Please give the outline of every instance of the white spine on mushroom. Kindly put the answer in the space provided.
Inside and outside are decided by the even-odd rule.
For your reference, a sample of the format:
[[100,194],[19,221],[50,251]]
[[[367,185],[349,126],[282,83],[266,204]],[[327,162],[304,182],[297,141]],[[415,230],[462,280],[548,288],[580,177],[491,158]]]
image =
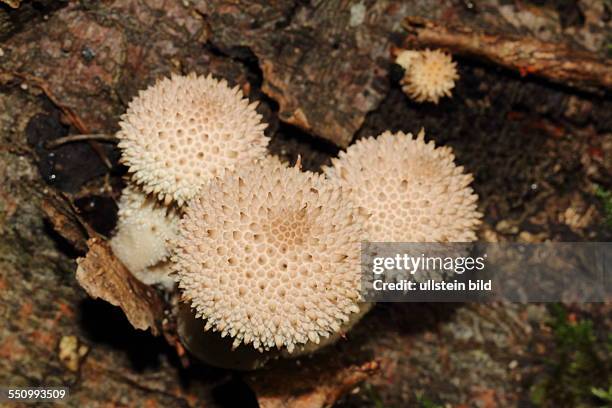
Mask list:
[[250,104],[238,87],[230,88],[226,81],[192,74],[188,76],[173,76],[162,80],[140,93],[130,104],[120,123],[121,129],[117,135],[122,153],[122,160],[129,168],[133,181],[141,186],[147,192],[155,195],[167,204],[174,202],[181,206],[197,194],[201,187],[217,176],[241,162],[247,162],[265,155],[268,139],[263,132],[266,126],[256,111],[256,103]]
[[475,230],[480,223],[481,214],[477,210],[477,197],[469,185],[473,178],[471,174],[464,174],[463,167],[454,165],[454,155],[449,147],[435,147],[434,142],[425,143],[423,130],[416,139],[410,134],[386,132],[376,138],[361,139],[332,161],[333,165],[324,170],[331,181],[349,190],[352,199],[369,218],[366,224],[367,240],[375,242],[468,242],[476,239]]
[[326,182],[322,176],[304,172],[269,160],[238,169],[210,183],[187,207],[180,225],[180,232],[175,244],[174,267],[183,296],[190,302],[197,315],[206,321],[206,329],[212,329],[234,338],[234,346],[250,344],[259,351],[285,347],[290,353],[297,346],[311,342],[318,343],[321,337],[327,337],[338,331],[351,314],[359,312],[360,292],[360,248],[362,219],[341,189]]
[[456,81],[458,78],[456,63],[452,61],[451,56],[439,50],[430,50],[418,51],[404,50],[397,55],[395,62],[405,70],[405,74],[401,81],[403,91],[414,100],[418,102],[422,102],[429,101],[437,104],[440,98],[445,96],[450,97]]
[[179,213],[174,207],[167,208],[152,197],[147,195],[135,186],[129,184],[123,191],[119,202],[118,221],[115,234],[109,242],[114,253],[135,277],[147,284],[153,284],[160,283],[166,286],[174,284],[169,275],[170,271],[167,262],[170,255],[169,240],[175,237],[178,231]]

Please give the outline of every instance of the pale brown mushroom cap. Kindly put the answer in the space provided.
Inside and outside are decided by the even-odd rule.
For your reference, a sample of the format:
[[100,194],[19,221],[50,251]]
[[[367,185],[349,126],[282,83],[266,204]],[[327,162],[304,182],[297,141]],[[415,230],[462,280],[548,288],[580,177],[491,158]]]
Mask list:
[[341,189],[329,183],[320,175],[308,173],[267,160],[240,168],[210,183],[187,207],[182,220],[173,258],[179,286],[198,316],[206,321],[206,329],[212,329],[234,338],[234,348],[244,342],[263,352],[275,348],[286,348],[290,353],[297,346],[311,342],[316,343],[338,331],[351,314],[359,312],[360,292],[360,246],[363,220]]
[[449,147],[435,147],[434,142],[425,143],[423,130],[416,139],[410,134],[386,132],[376,138],[361,139],[332,161],[333,166],[324,169],[330,180],[341,186],[349,189],[351,197],[369,218],[366,224],[367,240],[374,242],[468,242],[476,239],[475,231],[479,224],[481,215],[477,210],[477,197],[469,185],[473,179],[470,174],[464,174],[463,167],[454,165],[454,155]]
[[405,69],[405,74],[401,82],[403,91],[414,100],[418,102],[422,102],[429,101],[437,104],[440,98],[447,96],[451,97],[451,90],[455,87],[455,82],[459,77],[457,72],[456,63],[452,61],[451,56],[439,50],[425,50],[423,51],[404,51],[398,54],[396,62]]
[[268,139],[264,134],[265,125],[256,111],[256,103],[250,104],[238,87],[230,88],[225,80],[191,74],[187,76],[175,76],[165,78],[140,93],[130,104],[120,123],[121,129],[116,136],[120,139],[119,146],[122,150],[122,161],[128,166],[133,180],[147,192],[154,194],[168,205],[172,200],[180,206],[197,194],[201,187],[217,176],[241,163],[265,156]]
[[397,55],[395,59],[395,63],[401,66],[404,70],[408,70],[411,65],[413,60],[420,57],[419,51],[409,50],[401,50]]
[[129,184],[123,190],[119,203],[118,220],[114,235],[109,242],[114,254],[119,258],[132,274],[147,284],[160,283],[167,283],[169,270],[165,271],[161,266],[170,256],[169,240],[175,238],[178,232],[179,214],[175,208],[168,208],[161,204],[153,197],[147,195],[136,186]]

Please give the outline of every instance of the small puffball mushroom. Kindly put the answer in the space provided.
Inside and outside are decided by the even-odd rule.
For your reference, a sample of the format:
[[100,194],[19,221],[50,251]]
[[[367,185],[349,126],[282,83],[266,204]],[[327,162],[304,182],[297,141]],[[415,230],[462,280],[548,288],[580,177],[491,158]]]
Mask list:
[[330,180],[338,185],[349,189],[350,195],[363,212],[369,216],[366,226],[367,240],[374,242],[468,242],[476,239],[475,230],[479,226],[481,214],[477,210],[477,197],[469,185],[473,178],[471,174],[464,174],[463,167],[454,165],[454,155],[449,147],[435,147],[433,142],[425,143],[423,130],[416,139],[410,134],[386,132],[376,138],[361,139],[339,155],[325,171]]
[[168,204],[173,201],[181,206],[197,194],[201,187],[226,170],[231,169],[238,163],[247,162],[265,155],[269,139],[264,134],[265,125],[256,111],[256,103],[250,104],[238,87],[230,88],[226,81],[192,74],[187,76],[175,76],[165,78],[140,93],[130,104],[120,123],[121,129],[117,135],[122,153],[122,161],[128,166],[133,181]]
[[290,352],[307,343],[318,344],[321,339],[337,333],[353,314],[360,312],[360,246],[364,219],[354,208],[342,189],[326,181],[323,176],[284,166],[273,160],[266,160],[247,166],[242,166],[205,186],[198,197],[190,202],[180,223],[179,238],[175,241],[174,268],[183,296],[195,311],[197,317],[205,320],[205,330],[212,329],[232,338],[234,349],[243,343],[261,352],[280,349]]
[[395,63],[399,65],[406,71],[410,69],[411,64],[414,59],[419,57],[420,54],[419,51],[409,50],[402,50],[396,55]]
[[458,78],[456,63],[452,61],[451,56],[439,50],[430,50],[418,51],[404,50],[397,55],[395,62],[405,70],[405,74],[401,81],[403,91],[411,98],[418,102],[422,102],[429,101],[437,104],[440,98],[446,96],[451,96],[451,90],[455,87],[455,82]]
[[169,276],[170,270],[166,262],[170,255],[169,240],[175,237],[178,232],[179,214],[175,208],[171,207],[167,208],[153,197],[147,195],[136,186],[128,184],[124,189],[119,202],[118,221],[114,236],[109,240],[113,252],[135,277],[147,284],[160,283],[166,285],[172,285],[173,281]]

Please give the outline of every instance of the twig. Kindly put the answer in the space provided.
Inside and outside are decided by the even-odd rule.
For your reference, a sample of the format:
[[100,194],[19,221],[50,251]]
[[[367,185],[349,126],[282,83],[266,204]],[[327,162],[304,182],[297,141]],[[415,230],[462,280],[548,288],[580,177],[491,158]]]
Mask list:
[[46,143],[46,148],[51,149],[55,148],[64,144],[74,142],[95,140],[115,143],[119,140],[113,135],[105,134],[80,134],[78,135],[70,135],[63,137],[58,138],[53,140]]
[[409,34],[406,42],[422,47],[447,48],[452,54],[465,55],[480,58],[519,72],[522,75],[534,74],[554,82],[585,90],[598,92],[612,90],[612,71],[610,67],[611,62],[601,58],[595,53],[573,49],[563,44],[545,42],[529,37],[515,37],[477,32],[465,26],[444,26],[431,21],[416,17],[407,17],[402,24]]

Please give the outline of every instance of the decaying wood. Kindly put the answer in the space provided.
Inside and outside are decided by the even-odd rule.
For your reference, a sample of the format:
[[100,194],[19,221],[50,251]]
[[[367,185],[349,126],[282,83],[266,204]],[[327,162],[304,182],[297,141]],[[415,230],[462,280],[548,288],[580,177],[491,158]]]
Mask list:
[[293,363],[289,362],[282,367],[250,376],[248,381],[256,393],[260,408],[317,408],[330,407],[343,395],[379,371],[381,363],[373,361],[358,365],[351,365],[344,367],[338,367],[335,361],[317,359],[313,361],[308,361],[298,370],[288,370],[286,366]]
[[215,0],[197,3],[196,7],[210,25],[210,41],[218,48],[229,54],[246,47],[257,58],[262,74],[262,91],[279,104],[278,119],[343,147],[348,146],[355,133],[362,125],[368,112],[376,108],[385,95],[388,85],[387,73],[388,36],[384,30],[378,31],[372,28],[394,18],[400,20],[401,10],[384,10],[389,2],[383,1],[375,6],[379,11],[366,13],[364,6],[350,2],[322,2],[312,7],[289,0],[282,0],[277,2],[244,0],[237,1]]
[[76,249],[79,253],[84,254],[87,252],[87,239],[92,231],[90,227],[80,219],[67,199],[59,194],[50,192],[41,203],[41,208],[46,218],[52,225],[54,229]]
[[86,257],[77,259],[77,268],[76,277],[81,286],[85,289],[92,298],[101,298],[110,303],[121,308],[132,325],[136,328],[142,330],[150,329],[155,336],[161,332],[159,323],[163,314],[163,304],[156,291],[152,288],[142,283],[132,276],[122,263],[116,258],[107,242],[100,238],[93,238],[88,241],[88,252]]
[[[495,70],[466,67],[454,97],[438,107],[411,104],[393,85],[390,45],[406,35],[399,25],[405,16],[418,14],[437,21],[435,28],[452,27],[457,20],[471,29],[455,33],[464,43],[456,54],[473,55],[529,74],[529,57],[512,66],[506,54],[488,56],[468,41],[479,32],[478,13],[462,10],[462,2],[332,2],[211,0],[206,2],[169,1],[23,2],[16,12],[0,6],[0,85],[0,313],[7,323],[0,326],[0,383],[7,385],[71,385],[71,406],[215,406],[213,389],[229,373],[193,364],[185,370],[187,354],[174,334],[171,318],[158,325],[153,316],[163,316],[153,295],[130,278],[102,241],[90,241],[92,255],[81,262],[81,278],[89,292],[123,306],[133,324],[162,331],[171,347],[161,338],[131,328],[119,309],[88,298],[74,278],[74,251],[66,249],[43,221],[44,216],[80,252],[87,250],[85,227],[71,208],[40,193],[58,186],[39,174],[36,160],[23,154],[28,127],[42,114],[67,132],[113,134],[130,98],[160,77],[175,73],[211,73],[243,88],[265,116],[276,152],[318,163],[328,152],[315,150],[312,140],[289,127],[277,132],[278,119],[340,146],[346,146],[357,132],[366,137],[389,128],[414,131],[423,126],[442,143],[454,146],[459,161],[478,176],[475,184],[490,221],[486,231],[497,237],[512,208],[531,219],[546,238],[547,213],[536,208],[543,202],[534,195],[551,197],[544,207],[566,211],[567,205],[552,194],[559,184],[571,190],[587,176],[601,172],[602,183],[610,179],[601,164],[610,156],[610,119],[605,115],[606,103],[538,82],[512,78],[501,84]],[[515,336],[500,317],[507,313],[523,314],[523,308],[492,307],[487,320],[467,309],[419,305],[380,306],[322,359],[348,359],[332,372],[321,359],[305,359],[285,370],[272,367],[248,378],[262,406],[297,406],[328,405],[364,378],[371,384],[379,385],[393,406],[415,405],[413,390],[419,388],[449,404],[480,403],[476,386],[497,392],[498,406],[515,406],[519,397],[514,380],[523,368],[509,369],[509,364],[528,349],[529,336]],[[547,78],[583,87],[604,87],[582,72],[547,64],[538,74]],[[94,189],[96,180],[70,178],[76,195],[118,196],[122,177],[115,165],[111,179],[112,189]],[[67,369],[58,349],[73,336],[90,349],[75,369]],[[60,148],[79,171],[93,165],[77,148],[83,143],[65,144],[46,154],[58,156]],[[436,46],[425,41],[430,28],[417,24],[412,35],[421,46]],[[389,358],[380,375],[369,376],[367,361]],[[575,55],[573,50],[547,43],[549,55]],[[503,20],[490,13],[491,30],[499,39]],[[569,121],[587,129],[573,134],[560,125]],[[32,4],[62,4],[56,8],[27,12]],[[540,129],[544,117],[560,131],[550,134]],[[523,226],[511,219],[507,235],[518,234]],[[117,297],[120,292],[134,291],[130,305]],[[483,86],[476,96],[472,91],[474,81]],[[518,115],[513,104],[525,107]],[[108,214],[99,211],[96,220]]]
[[409,34],[406,42],[412,46],[440,48],[446,49],[454,54],[480,58],[519,72],[523,76],[531,74],[542,77],[554,82],[590,91],[601,91],[612,90],[612,61],[605,61],[592,52],[572,49],[567,44],[545,42],[529,36],[516,37],[480,32],[466,26],[442,24],[416,17],[407,17],[402,24]]

